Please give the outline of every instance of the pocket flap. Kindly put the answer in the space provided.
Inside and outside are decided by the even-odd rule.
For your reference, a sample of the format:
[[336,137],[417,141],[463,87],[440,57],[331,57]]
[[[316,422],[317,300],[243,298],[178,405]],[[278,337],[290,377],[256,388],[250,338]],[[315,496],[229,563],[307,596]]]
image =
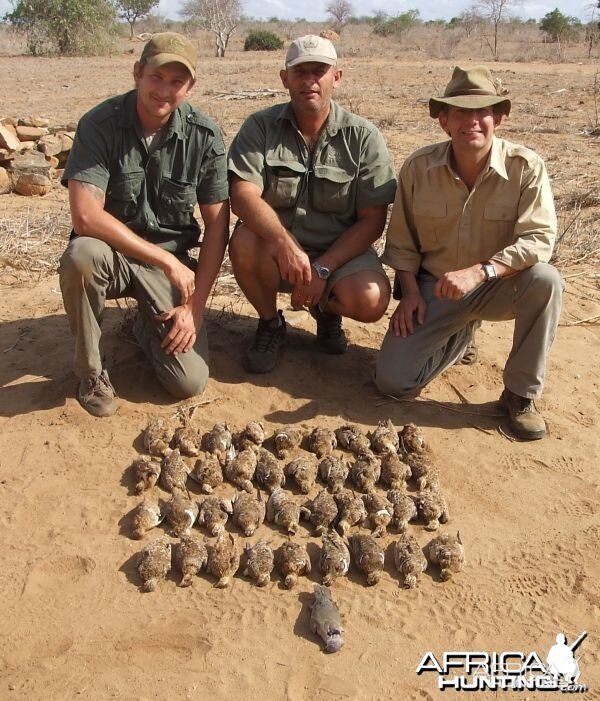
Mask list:
[[446,216],[447,210],[446,202],[422,200],[415,199],[413,205],[413,211],[414,215],[427,217],[442,218]]
[[116,201],[128,202],[137,200],[141,190],[141,186],[144,176],[144,171],[138,171],[134,172],[122,174],[110,178],[107,188],[106,196]]
[[354,172],[349,172],[345,169],[329,165],[316,165],[314,168],[315,177],[325,179],[337,183],[343,184],[352,181],[355,176]]
[[306,168],[299,162],[291,160],[283,160],[266,155],[265,160],[268,167],[273,169],[277,175],[285,175],[285,171],[293,171],[288,175],[301,175],[306,172]]
[[516,218],[514,208],[504,205],[486,205],[484,212],[484,217],[486,220],[490,220],[511,221]]

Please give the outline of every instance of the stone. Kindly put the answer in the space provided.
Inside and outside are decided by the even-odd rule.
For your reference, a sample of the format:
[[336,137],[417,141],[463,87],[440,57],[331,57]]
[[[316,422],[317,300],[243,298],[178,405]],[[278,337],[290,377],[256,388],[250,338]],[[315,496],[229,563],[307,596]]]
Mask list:
[[43,127],[27,126],[17,126],[16,129],[17,135],[20,141],[24,142],[27,141],[35,141],[43,136],[47,135],[49,133],[48,129]]
[[40,138],[37,145],[38,150],[48,156],[55,156],[62,151],[62,139],[56,134],[48,134]]
[[0,148],[0,162],[7,161],[13,159],[15,155],[15,151],[3,148]]
[[46,153],[45,159],[53,169],[59,168],[58,167],[60,163],[59,159],[55,156],[48,156]]
[[20,176],[17,181],[15,187],[15,191],[19,194],[26,196],[45,195],[50,191],[52,184],[48,177],[35,173],[27,173]]
[[0,124],[5,125],[16,127],[18,123],[17,119],[13,117],[5,117],[1,119],[0,120]]
[[0,194],[5,194],[9,192],[12,188],[12,184],[10,176],[8,172],[4,167],[0,167]]
[[10,125],[0,125],[0,148],[6,148],[10,150],[20,150],[21,147],[21,143],[16,134],[15,128]]
[[15,178],[25,174],[38,174],[47,177],[52,165],[46,159],[44,155],[38,151],[33,150],[20,153],[17,153],[12,161],[11,168]]
[[21,141],[20,151],[29,150],[35,150],[37,145],[35,141]]
[[42,127],[46,128],[49,127],[50,123],[49,119],[38,116],[31,116],[31,115],[19,120],[19,124],[24,126],[31,127]]

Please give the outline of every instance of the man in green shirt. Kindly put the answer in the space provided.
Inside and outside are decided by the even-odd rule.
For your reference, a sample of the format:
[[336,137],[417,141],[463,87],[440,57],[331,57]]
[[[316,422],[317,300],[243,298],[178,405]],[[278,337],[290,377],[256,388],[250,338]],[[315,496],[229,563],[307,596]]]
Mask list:
[[[191,42],[179,34],[167,32],[155,35],[146,45],[134,68],[135,90],[104,102],[82,117],[62,181],[68,187],[73,229],[70,242],[61,259],[59,274],[64,305],[75,340],[75,371],[79,379],[78,398],[82,406],[94,416],[111,416],[117,408],[114,391],[100,353],[100,324],[105,300],[129,296],[137,298],[138,312],[132,330],[164,387],[178,399],[202,393],[208,378],[208,348],[204,319],[205,305],[224,256],[228,238],[229,215],[225,149],[218,126],[185,101],[195,83],[197,54]],[[200,244],[200,228],[193,214],[197,202],[205,228],[196,270],[187,250]]]
[[243,366],[248,372],[263,373],[272,371],[285,344],[286,322],[276,303],[277,291],[291,292],[291,301],[294,308],[307,307],[317,323],[317,338],[324,352],[338,354],[346,352],[347,342],[340,319],[344,316],[370,323],[382,317],[389,301],[390,286],[372,245],[380,236],[385,225],[388,204],[393,200],[395,189],[394,168],[380,132],[371,123],[342,109],[331,99],[343,76],[332,43],[320,37],[309,35],[293,41],[287,52],[285,67],[279,74],[291,100],[249,116],[231,145],[228,162],[232,210],[240,219],[230,242],[230,255],[236,280],[260,317],[254,341],[243,357]]
[[500,399],[507,411],[513,433],[526,440],[543,438],[547,428],[533,401],[542,394],[547,354],[555,336],[561,308],[563,284],[558,271],[549,264],[556,236],[556,215],[548,176],[542,159],[530,149],[498,138],[494,133],[511,106],[510,99],[497,95],[489,70],[481,65],[466,69],[457,66],[442,98],[430,98],[430,116],[437,119],[450,139],[418,150],[407,159],[400,171],[399,184],[388,229],[383,260],[396,270],[402,293],[377,360],[375,383],[383,393],[395,396],[414,396],[438,374],[461,359],[479,322],[515,319],[513,345],[504,370],[504,390]]

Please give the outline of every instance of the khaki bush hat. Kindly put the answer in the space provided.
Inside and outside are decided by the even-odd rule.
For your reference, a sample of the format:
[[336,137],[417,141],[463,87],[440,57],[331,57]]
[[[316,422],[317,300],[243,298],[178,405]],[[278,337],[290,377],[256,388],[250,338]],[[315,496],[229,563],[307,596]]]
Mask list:
[[285,62],[285,67],[288,68],[307,62],[317,62],[335,66],[337,62],[337,53],[331,41],[316,35],[306,35],[295,40],[291,43],[287,51]]
[[180,34],[172,32],[156,33],[145,45],[140,58],[140,62],[154,68],[168,63],[175,62],[182,64],[187,68],[194,80],[196,76],[196,63],[197,57],[196,50],[193,45],[187,38]]
[[477,66],[467,69],[455,66],[452,77],[445,90],[443,97],[429,99],[429,110],[431,118],[437,118],[443,106],[451,106],[469,109],[478,109],[488,107],[497,106],[502,114],[508,116],[511,106],[511,101],[503,96],[498,95],[489,69],[484,66]]

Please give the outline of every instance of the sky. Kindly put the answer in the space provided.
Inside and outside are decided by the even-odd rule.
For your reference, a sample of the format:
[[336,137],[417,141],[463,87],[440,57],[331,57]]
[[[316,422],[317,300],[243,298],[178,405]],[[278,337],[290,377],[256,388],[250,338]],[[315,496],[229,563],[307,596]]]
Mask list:
[[[350,0],[356,15],[368,15],[382,9],[390,15],[401,13],[418,7],[422,20],[439,19],[449,20],[473,4],[473,0],[439,0],[425,4],[417,0]],[[264,19],[274,16],[290,20],[301,18],[314,21],[324,21],[326,17],[324,9],[327,0],[254,0],[242,0],[244,12],[247,16]],[[590,0],[522,0],[513,12],[520,17],[540,19],[547,13],[558,7],[563,14],[577,17],[586,22],[589,18],[589,6],[595,4]],[[180,0],[161,0],[159,10],[162,15],[177,19]],[[12,6],[9,0],[0,0],[0,16],[11,10]]]

